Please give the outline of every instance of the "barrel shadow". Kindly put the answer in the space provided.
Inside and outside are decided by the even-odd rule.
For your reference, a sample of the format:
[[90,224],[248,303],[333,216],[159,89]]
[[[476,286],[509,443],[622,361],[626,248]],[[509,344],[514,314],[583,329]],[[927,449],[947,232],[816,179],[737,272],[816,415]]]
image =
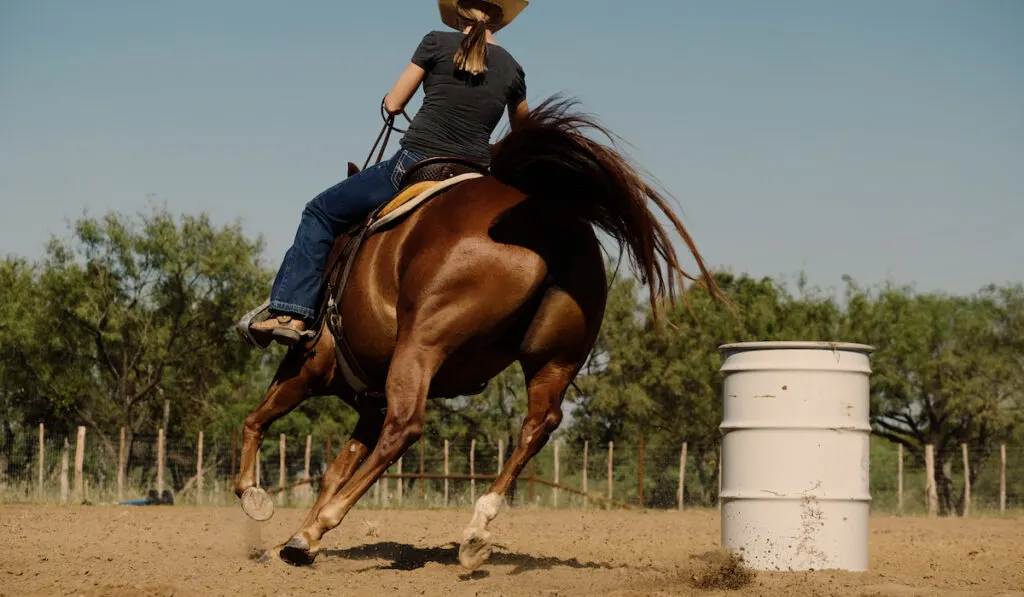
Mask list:
[[[352,560],[369,560],[380,559],[390,562],[363,570],[396,570],[409,571],[422,568],[430,562],[450,566],[459,566],[458,557],[459,544],[453,542],[445,545],[430,547],[421,547],[395,542],[379,542],[346,549],[322,550],[321,556],[336,557]],[[584,562],[575,558],[565,559],[504,551],[501,546],[497,546],[487,562],[487,566],[514,566],[509,575],[515,575],[534,570],[546,570],[558,567],[581,569],[610,569],[626,567],[625,565],[614,565],[604,562]],[[486,573],[481,570],[461,576],[464,580],[485,577]]]

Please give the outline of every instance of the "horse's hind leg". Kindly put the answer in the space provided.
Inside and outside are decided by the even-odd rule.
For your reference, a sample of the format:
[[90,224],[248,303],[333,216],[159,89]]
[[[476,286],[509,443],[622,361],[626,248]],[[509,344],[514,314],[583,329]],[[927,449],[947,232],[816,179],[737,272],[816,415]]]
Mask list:
[[351,478],[359,466],[377,445],[385,415],[382,407],[386,404],[382,400],[380,408],[370,405],[359,410],[360,416],[351,437],[330,465],[323,476],[318,497],[307,516],[300,526],[300,530],[315,523],[320,512]]
[[552,288],[547,293],[524,339],[520,360],[526,379],[528,394],[528,411],[522,426],[517,446],[486,494],[477,500],[473,517],[463,533],[459,554],[460,563],[467,568],[474,569],[482,565],[491,552],[491,537],[486,527],[495,518],[508,490],[527,464],[546,444],[552,432],[556,430],[562,419],[561,405],[564,394],[584,362],[595,340],[602,310],[600,302],[582,303],[568,292],[559,288]]
[[[495,518],[508,490],[527,464],[546,444],[551,434],[559,425],[562,419],[561,400],[578,368],[576,364],[549,362],[533,372],[527,372],[528,394],[528,413],[522,426],[517,446],[486,494],[477,500],[473,517],[463,533],[459,554],[460,564],[469,569],[476,569],[486,561],[491,551],[491,535],[487,530],[488,524]],[[528,368],[524,362],[524,371]]]
[[320,355],[324,351],[315,349],[313,354],[297,348],[287,353],[261,403],[244,421],[240,468],[235,487],[235,494],[242,499],[243,510],[251,517],[257,520],[267,520],[273,513],[273,503],[266,491],[256,487],[255,464],[258,450],[271,424],[295,408],[306,398],[314,395],[314,390],[323,387],[324,360]]

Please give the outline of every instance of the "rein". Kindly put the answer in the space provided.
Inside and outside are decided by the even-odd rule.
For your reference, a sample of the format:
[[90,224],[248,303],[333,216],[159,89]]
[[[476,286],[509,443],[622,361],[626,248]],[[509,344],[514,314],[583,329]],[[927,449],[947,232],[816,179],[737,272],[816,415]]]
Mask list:
[[[404,134],[407,130],[397,128],[394,124],[397,114],[388,114],[385,108],[386,95],[382,100],[380,108],[381,114],[384,124],[373,145],[369,153],[362,169],[364,170],[367,168],[375,150],[383,137],[383,142],[380,146],[380,149],[375,164],[381,162],[392,131]],[[410,125],[412,121],[403,109],[400,113]]]

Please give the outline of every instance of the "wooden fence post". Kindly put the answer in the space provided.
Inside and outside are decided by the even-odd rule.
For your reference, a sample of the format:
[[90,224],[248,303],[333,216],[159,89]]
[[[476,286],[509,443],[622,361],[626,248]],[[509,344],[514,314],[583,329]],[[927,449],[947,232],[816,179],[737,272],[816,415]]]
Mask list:
[[78,430],[75,457],[74,484],[75,498],[76,502],[81,502],[84,498],[84,457],[86,430],[85,426],[78,426]]
[[255,468],[256,468],[256,487],[261,487],[261,449],[257,449]]
[[925,452],[926,476],[926,500],[928,516],[936,516],[938,508],[937,488],[935,482],[934,445],[925,445]]
[[504,455],[504,440],[499,438],[498,443],[498,459],[497,472],[500,473],[503,468],[505,462]]
[[[374,482],[373,487],[373,499],[376,503],[378,507],[381,507],[382,503],[381,488],[382,484],[386,481],[382,478],[378,477],[378,479]],[[385,471],[386,474],[386,468]]]
[[898,511],[901,515],[904,509],[903,486],[904,453],[902,444],[898,444],[897,483],[898,507]]
[[683,441],[681,449],[679,468],[679,476],[677,502],[677,507],[680,511],[684,509],[685,469],[686,471],[687,447],[687,443]]
[[311,451],[311,435],[307,435],[305,448],[304,463],[304,472],[303,479],[310,479]]
[[613,456],[614,442],[609,440],[608,445],[607,477],[607,496],[609,500],[613,500]]
[[[554,474],[554,483],[558,484],[560,480],[559,444],[559,440],[555,439],[553,443]],[[553,487],[552,490],[553,508],[558,508],[559,502],[559,495],[557,487]]]
[[968,456],[968,448],[966,443],[962,443],[961,447],[963,463],[964,485],[964,495],[962,516],[965,518],[969,516],[969,512],[971,501],[971,491],[970,468]]
[[203,476],[204,478],[203,465],[204,433],[200,430],[198,437],[197,463],[196,466],[196,504],[202,504],[203,486]]
[[38,485],[37,489],[38,499],[41,499],[43,495],[44,473],[45,434],[44,429],[44,423],[39,423],[39,440],[38,463]]
[[642,434],[639,439],[638,448],[638,505],[643,509],[644,470],[644,442]]
[[475,439],[472,439],[470,444],[469,465],[471,478],[470,482],[471,490],[471,502],[475,504],[476,500],[476,491],[475,468]]
[[582,483],[582,491],[584,492],[583,503],[583,507],[587,508],[589,504],[589,500],[586,494],[588,493],[588,452],[589,442],[585,440],[583,450],[583,460]]
[[121,426],[120,433],[118,461],[117,478],[117,493],[119,501],[123,500],[123,487],[125,478],[127,459],[126,428]]
[[449,499],[449,480],[447,477],[449,474],[449,440],[445,439],[444,441],[443,454],[443,462],[445,479],[444,480],[444,506],[447,507]]
[[61,459],[61,503],[67,503],[69,498],[69,456],[70,446],[67,436],[64,437],[62,456]]
[[[162,428],[166,437],[167,432],[169,427],[170,405],[170,399],[164,398],[163,411],[163,415]],[[164,392],[162,388],[158,387],[157,390],[160,395],[163,396]]]
[[1001,515],[1005,514],[1006,500],[1006,444],[1000,444],[1000,458],[1001,462],[1000,473],[1000,483],[999,506]]
[[286,450],[286,434],[282,433],[279,436],[279,485],[281,498],[282,502],[285,499],[286,493],[284,489],[287,483]]
[[420,478],[418,479],[419,485],[420,500],[421,506],[425,504],[425,481],[422,477],[425,471],[425,438],[421,437],[420,440],[419,463],[419,470]]
[[535,484],[536,472],[535,467],[536,463],[536,459],[535,457],[530,460],[529,483],[529,500],[531,505],[535,505]]
[[397,480],[397,500],[400,507],[404,502],[404,480],[401,476],[403,473],[403,459],[400,457],[397,462],[397,473],[400,477]]
[[157,489],[158,495],[162,498],[164,490],[164,472],[165,438],[163,428],[158,428],[158,434],[157,457]]

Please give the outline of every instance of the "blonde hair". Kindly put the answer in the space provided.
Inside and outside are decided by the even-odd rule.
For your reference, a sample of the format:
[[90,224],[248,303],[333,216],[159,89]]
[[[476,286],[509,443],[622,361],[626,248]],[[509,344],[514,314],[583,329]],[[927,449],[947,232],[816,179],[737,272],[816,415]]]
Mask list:
[[457,68],[475,75],[481,74],[487,71],[486,61],[487,49],[487,29],[490,24],[500,22],[502,15],[501,7],[482,0],[458,0],[457,11],[461,21],[472,28],[460,45],[454,57],[454,61]]

